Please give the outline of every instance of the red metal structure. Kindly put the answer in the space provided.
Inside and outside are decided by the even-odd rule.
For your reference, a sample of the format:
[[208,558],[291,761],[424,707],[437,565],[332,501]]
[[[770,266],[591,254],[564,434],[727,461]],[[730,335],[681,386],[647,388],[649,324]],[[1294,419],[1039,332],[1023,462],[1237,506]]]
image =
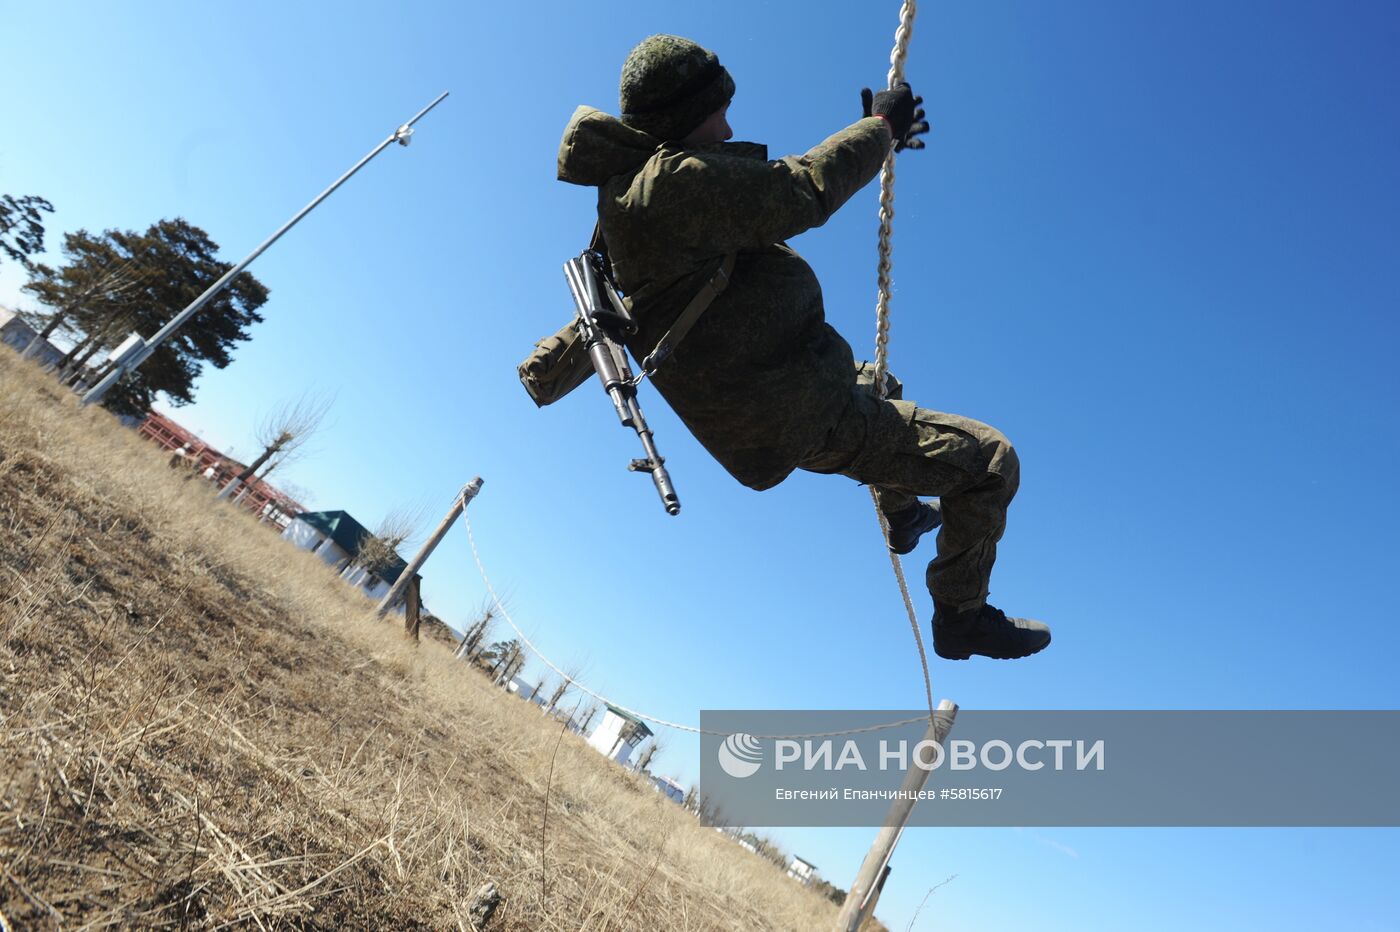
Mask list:
[[[137,429],[140,435],[172,453],[170,464],[173,468],[188,468],[221,488],[245,469],[246,465],[220,452],[170,418],[152,411]],[[279,528],[285,528],[295,516],[307,510],[303,506],[271,485],[256,477],[250,479],[233,500],[262,520],[271,522]],[[178,452],[182,447],[185,452],[182,458]]]

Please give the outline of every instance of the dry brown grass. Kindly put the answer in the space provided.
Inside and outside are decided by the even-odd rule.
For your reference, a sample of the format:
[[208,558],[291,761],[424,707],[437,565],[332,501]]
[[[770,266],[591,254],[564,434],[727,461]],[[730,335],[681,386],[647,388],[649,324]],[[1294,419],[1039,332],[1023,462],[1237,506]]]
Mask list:
[[[15,928],[190,927],[472,929],[474,892],[495,883],[502,899],[487,929],[820,929],[834,922],[835,907],[697,822],[527,705],[495,689],[437,643],[406,644],[394,623],[374,620],[370,604],[319,563],[165,466],[164,457],[99,410],[77,410],[72,398],[7,350],[0,352],[0,924]],[[549,817],[541,851],[545,792],[552,765]]]

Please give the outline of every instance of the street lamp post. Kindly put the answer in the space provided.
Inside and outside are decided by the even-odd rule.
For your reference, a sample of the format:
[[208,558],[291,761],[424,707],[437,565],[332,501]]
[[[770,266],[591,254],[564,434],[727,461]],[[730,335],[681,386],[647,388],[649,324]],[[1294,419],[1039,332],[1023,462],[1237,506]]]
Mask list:
[[81,404],[86,405],[100,401],[105,395],[125,374],[138,367],[181,326],[222,290],[239,274],[270,246],[365,165],[392,143],[408,146],[413,132],[413,125],[449,95],[444,92],[408,121],[404,123],[328,187],[235,266],[221,277],[148,340],[142,340],[139,346],[131,346],[109,373],[82,397]]

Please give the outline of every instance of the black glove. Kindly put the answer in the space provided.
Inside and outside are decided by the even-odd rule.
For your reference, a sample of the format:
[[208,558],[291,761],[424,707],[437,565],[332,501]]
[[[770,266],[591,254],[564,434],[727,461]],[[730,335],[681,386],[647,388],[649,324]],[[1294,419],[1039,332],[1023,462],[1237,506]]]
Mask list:
[[924,120],[926,112],[921,108],[922,98],[914,96],[909,84],[905,82],[892,89],[872,94],[869,88],[862,89],[861,94],[864,116],[882,116],[888,120],[894,138],[896,151],[924,148],[924,141],[916,137],[928,132],[929,124]]

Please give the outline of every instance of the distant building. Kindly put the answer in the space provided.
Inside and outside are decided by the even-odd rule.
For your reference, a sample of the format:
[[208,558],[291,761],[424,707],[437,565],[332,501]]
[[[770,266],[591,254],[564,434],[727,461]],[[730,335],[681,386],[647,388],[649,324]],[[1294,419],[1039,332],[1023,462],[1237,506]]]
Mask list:
[[677,781],[672,778],[654,775],[648,775],[656,790],[678,804],[684,804],[686,793],[685,788]]
[[16,311],[8,308],[0,307],[0,341],[19,352],[25,352],[34,341],[38,340],[39,344],[30,355],[38,363],[45,366],[56,364],[63,358],[63,353],[46,340],[40,340],[36,331],[20,317]]
[[817,870],[816,866],[794,855],[787,870],[787,875],[806,885],[810,885],[816,877]]
[[653,734],[649,727],[639,719],[627,712],[607,704],[602,720],[588,739],[589,744],[615,762],[625,764],[635,747]]
[[407,568],[407,563],[396,555],[390,563],[372,571],[356,563],[362,543],[371,533],[345,511],[302,512],[289,523],[282,536],[300,548],[314,553],[330,566],[335,567],[346,581],[362,590],[372,599],[382,598]]
[[538,694],[536,688],[538,684],[529,682],[517,675],[513,677],[506,687],[507,691],[517,695],[521,698],[529,701],[533,701],[539,704],[543,704],[543,697]]
[[[222,453],[169,417],[152,411],[135,426],[140,436],[175,454],[182,449],[185,455],[180,458],[189,469],[221,488],[243,471],[246,466]],[[294,515],[306,511],[303,506],[270,484],[257,478],[249,480],[234,498],[235,503],[283,529],[289,525]],[[180,464],[172,460],[172,465]]]

